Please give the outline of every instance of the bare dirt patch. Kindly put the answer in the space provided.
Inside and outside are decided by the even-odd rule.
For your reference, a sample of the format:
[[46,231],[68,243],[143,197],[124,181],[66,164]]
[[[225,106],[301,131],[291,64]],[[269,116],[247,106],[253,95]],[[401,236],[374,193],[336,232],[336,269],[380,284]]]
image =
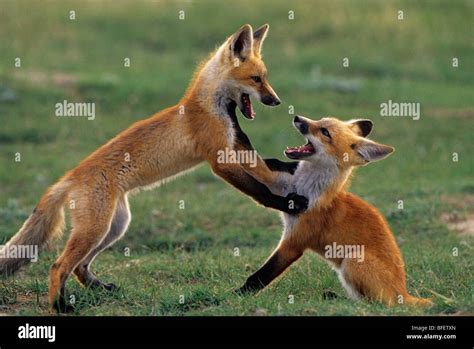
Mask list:
[[474,236],[474,195],[466,195],[468,196],[456,197],[443,197],[442,200],[454,206],[454,210],[450,212],[446,212],[442,213],[441,218],[447,225],[449,229],[457,232],[463,236]]
[[44,87],[45,86],[52,85],[60,88],[71,94],[76,93],[76,86],[80,79],[77,75],[62,72],[58,72],[48,73],[40,71],[20,70],[14,73],[15,78],[20,80],[25,81],[31,85]]

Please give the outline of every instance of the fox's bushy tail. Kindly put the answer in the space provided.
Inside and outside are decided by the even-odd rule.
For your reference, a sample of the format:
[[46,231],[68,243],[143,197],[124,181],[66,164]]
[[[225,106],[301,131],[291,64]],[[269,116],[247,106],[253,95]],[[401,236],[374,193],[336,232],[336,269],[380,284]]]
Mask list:
[[17,233],[8,241],[6,245],[0,248],[0,277],[7,277],[13,274],[19,269],[31,261],[31,255],[26,258],[17,258],[9,257],[14,249],[19,250],[26,246],[37,246],[38,253],[48,248],[53,240],[61,235],[64,227],[64,212],[63,205],[66,200],[70,185],[69,181],[63,179],[49,188],[41,198],[36,208]]

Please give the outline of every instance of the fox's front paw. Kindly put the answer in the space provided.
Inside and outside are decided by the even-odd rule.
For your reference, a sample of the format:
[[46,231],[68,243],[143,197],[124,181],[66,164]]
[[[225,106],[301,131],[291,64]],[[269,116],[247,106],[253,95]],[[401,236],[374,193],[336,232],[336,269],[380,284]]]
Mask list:
[[298,214],[305,211],[308,207],[308,200],[306,197],[299,195],[295,193],[290,193],[284,198],[287,200],[287,204],[288,204],[286,212],[290,214]]
[[243,286],[238,289],[234,290],[234,294],[235,293],[240,296],[244,296],[254,294],[256,293],[265,287],[265,286],[262,282],[257,279],[250,277]]
[[246,283],[241,287],[232,291],[236,294],[242,297],[248,295],[254,294],[262,287],[260,287]]

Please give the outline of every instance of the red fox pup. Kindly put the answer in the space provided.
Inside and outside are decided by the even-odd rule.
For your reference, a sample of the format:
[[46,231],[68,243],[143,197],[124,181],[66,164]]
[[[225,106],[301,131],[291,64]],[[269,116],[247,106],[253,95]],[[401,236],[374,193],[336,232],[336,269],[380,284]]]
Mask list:
[[430,304],[429,300],[411,296],[407,292],[403,258],[395,239],[385,219],[377,209],[360,198],[346,191],[353,167],[366,165],[371,162],[383,159],[395,150],[391,147],[366,139],[372,128],[372,122],[368,120],[357,120],[344,122],[334,118],[323,118],[317,122],[297,115],[294,119],[294,126],[308,140],[304,146],[286,148],[285,154],[289,159],[300,160],[293,175],[281,174],[278,180],[271,185],[267,183],[271,190],[282,195],[287,192],[296,192],[309,198],[309,207],[307,211],[299,215],[282,214],[284,223],[283,235],[277,248],[260,269],[248,278],[246,283],[237,291],[241,293],[255,292],[265,287],[303,254],[305,250],[310,249],[324,257],[336,270],[343,285],[351,298],[365,298],[391,305],[399,304],[424,305]]
[[[19,231],[3,248],[8,249],[20,245],[35,245],[41,250],[47,247],[61,233],[64,220],[63,206],[67,202],[74,202],[74,208],[70,210],[72,229],[71,234],[63,252],[51,267],[49,283],[49,302],[58,311],[74,310],[66,301],[64,286],[72,272],[83,285],[113,290],[115,285],[103,283],[88,269],[96,256],[124,235],[131,219],[127,195],[136,189],[157,185],[203,162],[209,163],[214,173],[262,205],[290,213],[298,213],[306,208],[307,199],[292,193],[284,197],[273,194],[266,186],[252,177],[247,171],[259,169],[261,177],[270,182],[281,171],[293,172],[295,164],[287,164],[274,159],[264,160],[257,157],[255,166],[219,160],[221,151],[253,151],[251,143],[239,125],[236,113],[237,106],[246,118],[253,119],[255,114],[251,101],[251,97],[268,106],[275,106],[281,103],[268,81],[266,68],[261,56],[261,48],[270,26],[264,25],[253,32],[251,25],[245,25],[224,42],[198,69],[184,96],[177,104],[133,125],[99,148],[47,190],[30,216]],[[8,276],[27,263],[29,259],[1,258],[0,263],[0,275]]]

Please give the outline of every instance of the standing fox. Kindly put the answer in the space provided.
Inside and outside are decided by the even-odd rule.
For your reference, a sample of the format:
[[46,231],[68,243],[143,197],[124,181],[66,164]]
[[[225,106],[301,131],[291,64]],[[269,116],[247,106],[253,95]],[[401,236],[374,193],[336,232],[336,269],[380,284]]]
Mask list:
[[[124,235],[131,218],[127,197],[130,192],[136,189],[156,185],[205,161],[209,163],[214,173],[262,205],[293,214],[303,211],[307,206],[307,198],[292,193],[284,197],[272,194],[269,189],[246,172],[258,169],[265,180],[271,181],[281,171],[293,172],[294,164],[287,164],[274,159],[264,160],[257,158],[257,167],[219,161],[218,153],[224,149],[252,151],[252,145],[239,126],[235,111],[237,106],[246,118],[253,119],[255,113],[250,100],[250,96],[269,106],[276,106],[281,102],[267,80],[267,71],[261,57],[261,47],[270,26],[264,25],[254,32],[250,25],[245,25],[224,42],[197,71],[184,96],[178,104],[162,111],[147,119],[137,122],[91,154],[75,168],[67,173],[43,195],[33,212],[16,235],[8,242],[4,249],[22,245],[37,245],[40,250],[45,249],[62,232],[64,220],[63,206],[66,201],[75,203],[71,213],[72,232],[63,252],[51,267],[49,282],[49,302],[58,311],[69,311],[73,308],[65,302],[65,283],[72,272],[83,285],[113,290],[115,285],[102,283],[88,268],[96,256]],[[0,263],[0,275],[10,275],[30,260],[26,259],[1,258]]]
[[[385,158],[394,151],[392,147],[374,142],[365,138],[371,131],[373,123],[369,120],[358,120],[345,122],[332,118],[324,118],[316,122],[296,115],[293,126],[308,140],[304,146],[286,148],[285,155],[290,159],[301,160],[292,176],[281,174],[276,182],[267,184],[272,191],[282,194],[295,191],[299,194],[307,196],[309,200],[309,209],[299,216],[283,214],[284,226],[283,236],[277,248],[261,268],[247,279],[246,283],[237,291],[242,294],[256,292],[265,287],[301,256],[306,249],[310,249],[322,256],[335,268],[344,287],[352,298],[363,297],[390,305],[401,303],[413,305],[429,305],[430,300],[413,297],[407,293],[403,257],[385,219],[375,207],[345,190],[354,167],[360,166]],[[254,173],[255,178],[259,178],[258,173]]]

